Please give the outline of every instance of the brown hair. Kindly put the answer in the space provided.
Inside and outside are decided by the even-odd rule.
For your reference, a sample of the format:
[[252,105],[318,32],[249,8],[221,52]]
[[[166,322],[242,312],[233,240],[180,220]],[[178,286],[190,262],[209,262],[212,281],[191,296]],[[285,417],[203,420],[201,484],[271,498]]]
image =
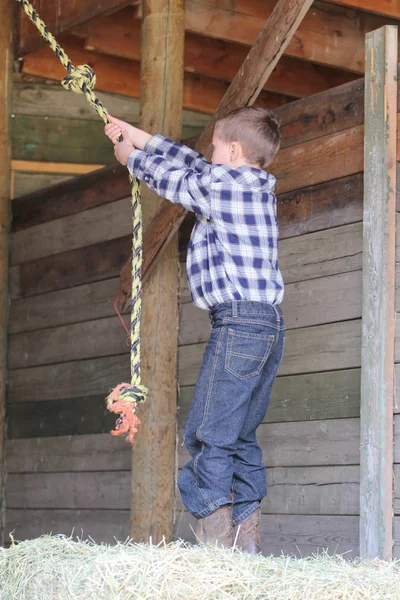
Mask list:
[[278,118],[271,110],[258,107],[251,106],[234,110],[225,117],[217,121],[215,128],[217,134],[220,139],[225,142],[230,143],[235,141],[241,144],[247,160],[251,163],[260,165],[261,168],[266,168],[272,161],[279,149],[281,136],[280,135],[280,126]]

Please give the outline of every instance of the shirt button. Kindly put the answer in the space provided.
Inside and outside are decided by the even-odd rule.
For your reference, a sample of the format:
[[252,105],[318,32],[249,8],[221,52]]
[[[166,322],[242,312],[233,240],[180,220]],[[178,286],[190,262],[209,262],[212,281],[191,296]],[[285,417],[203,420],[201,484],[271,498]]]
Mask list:
[[150,181],[150,176],[146,175],[144,178],[145,183],[146,182]]

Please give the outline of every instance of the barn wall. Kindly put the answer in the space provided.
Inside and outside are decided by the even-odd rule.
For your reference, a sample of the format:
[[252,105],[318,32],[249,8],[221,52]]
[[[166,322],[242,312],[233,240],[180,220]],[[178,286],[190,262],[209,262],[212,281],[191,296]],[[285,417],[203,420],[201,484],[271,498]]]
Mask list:
[[[287,330],[285,354],[272,394],[270,406],[258,435],[268,469],[267,478],[269,494],[262,504],[263,550],[268,553],[308,554],[322,548],[357,556],[359,535],[360,391],[362,273],[363,122],[363,81],[303,100],[277,110],[283,122],[283,147],[270,170],[278,176],[278,215],[280,222],[280,265],[286,285],[283,307]],[[182,444],[182,433],[210,328],[208,314],[192,305],[183,278],[179,359],[180,405],[179,422],[179,468],[189,458]],[[193,541],[193,521],[178,502],[176,521],[176,535]],[[394,514],[399,514],[400,465],[395,464],[397,495]],[[400,414],[396,418],[396,463],[400,460]],[[395,520],[396,556],[400,553],[399,517]],[[400,363],[400,346],[397,340],[396,357]]]
[[[110,389],[119,382],[129,380],[129,358],[126,334],[114,312],[113,303],[119,288],[119,273],[130,252],[132,222],[129,196],[110,204],[105,190],[95,200],[78,193],[70,201],[70,214],[56,219],[60,187],[26,200],[14,200],[14,218],[11,265],[12,295],[9,329],[8,460],[6,532],[15,530],[15,538],[22,539],[51,531],[70,534],[73,528],[100,541],[124,540],[129,534],[129,519],[131,480],[131,449],[125,441],[110,435],[116,419],[106,411],[104,399]],[[14,178],[15,197],[48,184],[48,177],[64,178],[71,163],[71,169],[114,161],[113,152],[96,115],[91,112],[84,99],[52,86],[16,84],[14,88],[14,104],[13,157],[15,161],[35,161],[41,172],[22,172],[21,162]],[[133,122],[137,121],[139,106],[136,100],[102,93],[102,99],[111,112]],[[198,134],[208,120],[208,116],[184,110],[183,136]],[[87,137],[85,152],[80,152],[82,134]],[[46,173],[46,161],[51,161],[52,174]],[[34,224],[39,211],[41,224]]]

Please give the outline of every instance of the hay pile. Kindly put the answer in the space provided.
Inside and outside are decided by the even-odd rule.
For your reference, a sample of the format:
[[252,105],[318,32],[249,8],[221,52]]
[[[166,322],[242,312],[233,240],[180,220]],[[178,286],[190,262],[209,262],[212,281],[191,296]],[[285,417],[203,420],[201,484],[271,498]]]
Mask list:
[[97,545],[89,541],[77,541],[61,536],[45,537],[20,543],[8,549],[0,549],[0,599],[5,600],[215,600],[393,600],[400,600],[400,564],[377,561],[346,561],[342,558],[323,555],[302,559],[251,556],[234,550],[225,551],[212,547],[192,547],[180,542],[158,547],[146,545],[120,544],[113,546]]

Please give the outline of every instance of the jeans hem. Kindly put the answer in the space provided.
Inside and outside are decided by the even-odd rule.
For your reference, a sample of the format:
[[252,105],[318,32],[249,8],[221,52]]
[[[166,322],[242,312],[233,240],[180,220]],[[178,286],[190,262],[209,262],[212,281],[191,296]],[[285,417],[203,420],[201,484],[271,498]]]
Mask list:
[[233,527],[239,524],[245,519],[260,506],[260,501],[255,501],[257,502],[254,502],[236,518],[232,518]]
[[213,503],[210,503],[208,507],[199,512],[193,513],[195,512],[190,511],[193,516],[198,519],[204,518],[208,516],[220,507],[227,504],[232,505],[232,501],[231,500],[226,498],[227,497],[223,497],[214,501]]

